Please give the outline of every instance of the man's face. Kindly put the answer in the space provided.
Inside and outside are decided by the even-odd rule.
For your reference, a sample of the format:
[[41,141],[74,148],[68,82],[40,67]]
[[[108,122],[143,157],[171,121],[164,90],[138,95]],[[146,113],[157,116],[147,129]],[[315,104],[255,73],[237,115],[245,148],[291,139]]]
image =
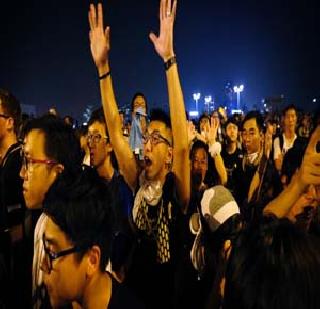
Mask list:
[[58,164],[32,163],[32,160],[44,161],[45,160],[50,160],[45,153],[45,135],[40,129],[33,129],[25,136],[23,148],[27,163],[27,167],[23,164],[20,172],[20,176],[23,180],[23,193],[27,207],[32,209],[37,208],[41,208],[44,197],[46,193],[55,180],[58,173]]
[[100,122],[96,121],[89,126],[88,131],[87,139],[90,152],[90,163],[92,167],[98,168],[104,165],[105,161],[109,157],[112,150],[111,146],[108,142],[108,138],[106,134],[106,129],[104,124]]
[[236,124],[230,123],[229,123],[226,128],[226,132],[227,136],[231,142],[236,142],[238,133],[238,128]]
[[208,167],[208,157],[206,152],[203,148],[199,148],[195,150],[194,155],[192,159],[192,180],[201,183],[193,184],[194,185],[200,185],[204,180]]
[[137,96],[134,101],[133,104],[133,113],[135,113],[136,112],[138,108],[142,108],[145,114],[146,112],[146,104],[145,99],[141,96]]
[[6,136],[7,132],[8,122],[8,118],[6,118],[7,115],[2,106],[1,101],[0,103],[0,115],[3,115],[1,116],[0,117],[0,142]]
[[285,128],[292,128],[294,129],[296,127],[297,119],[296,111],[294,109],[290,109],[288,110],[287,110],[284,116],[284,124]]
[[[167,128],[163,122],[159,121],[152,121],[148,126],[146,135],[150,137],[144,145],[145,171],[146,178],[149,180],[163,180],[165,176],[168,171],[168,165],[170,165],[172,160],[172,149],[165,140],[169,141],[172,145],[172,139],[171,130]],[[154,136],[160,136],[157,138],[151,138]]]
[[[67,255],[59,257],[49,262],[50,259],[46,251],[46,257],[42,259],[41,267],[44,272],[44,282],[47,288],[49,295],[51,304],[53,308],[58,308],[73,301],[81,300],[84,289],[86,280],[86,267],[85,258],[79,259],[75,253],[71,253]],[[44,233],[44,243],[46,250],[52,253],[57,253],[74,247],[74,246],[63,231],[54,223],[49,216]]]
[[200,127],[200,132],[206,131],[205,132],[209,130],[210,124],[210,122],[209,118],[205,117],[200,120],[199,129]]
[[253,118],[246,121],[243,126],[242,136],[243,140],[243,143],[247,153],[249,154],[257,152],[259,152],[261,147],[262,135],[260,132],[255,118]]

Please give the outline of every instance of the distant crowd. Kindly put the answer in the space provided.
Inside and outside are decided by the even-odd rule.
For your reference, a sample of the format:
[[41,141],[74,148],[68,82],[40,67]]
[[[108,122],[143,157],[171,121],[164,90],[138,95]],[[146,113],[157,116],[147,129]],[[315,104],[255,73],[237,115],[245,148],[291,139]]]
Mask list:
[[104,27],[102,4],[90,5],[88,16],[91,55],[97,69],[102,107],[92,112],[88,125],[76,127],[71,116],[61,118],[53,108],[45,115],[35,118],[21,117],[20,101],[6,89],[0,89],[0,308],[153,308],[265,309],[269,308],[320,309],[320,114],[307,114],[290,104],[279,113],[264,113],[250,110],[247,114],[227,115],[223,107],[192,122],[187,119],[178,70],[178,59],[174,51],[173,29],[177,6],[177,0],[160,0],[160,34],[150,33],[149,38],[163,62],[168,91],[169,115],[160,108],[149,111],[146,97],[139,91],[132,98],[130,123],[125,121],[116,101],[110,67],[110,27]]

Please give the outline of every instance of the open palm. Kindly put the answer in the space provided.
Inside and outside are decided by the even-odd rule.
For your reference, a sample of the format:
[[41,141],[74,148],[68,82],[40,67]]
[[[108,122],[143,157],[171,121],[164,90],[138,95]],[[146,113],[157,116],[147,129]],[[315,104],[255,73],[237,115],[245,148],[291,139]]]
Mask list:
[[109,41],[110,33],[110,29],[108,26],[104,31],[103,22],[103,14],[102,5],[100,2],[96,8],[92,3],[90,6],[89,14],[88,14],[90,29],[89,35],[90,41],[90,47],[92,56],[95,63],[97,67],[104,65],[107,61],[110,49],[110,39]]
[[165,62],[167,60],[174,55],[173,46],[173,27],[176,11],[177,4],[177,0],[174,0],[173,4],[171,9],[171,0],[161,0],[160,7],[160,33],[158,37],[153,33],[149,34],[150,39],[153,43],[156,51]]

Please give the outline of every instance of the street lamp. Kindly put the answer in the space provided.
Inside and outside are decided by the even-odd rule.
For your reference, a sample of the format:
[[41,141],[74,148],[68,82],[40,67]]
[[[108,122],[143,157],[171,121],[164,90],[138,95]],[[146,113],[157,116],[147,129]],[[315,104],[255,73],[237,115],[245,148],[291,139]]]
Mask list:
[[194,101],[195,99],[196,105],[196,111],[198,111],[198,100],[200,99],[201,95],[199,92],[198,93],[194,93],[193,96]]
[[241,84],[238,88],[238,86],[234,86],[233,91],[234,89],[234,91],[237,95],[237,109],[240,109],[240,93],[244,90],[244,86],[242,85]]
[[211,95],[207,95],[206,97],[205,95],[204,102],[205,100],[205,105],[207,109],[208,115],[210,112],[210,104],[212,101],[212,97]]

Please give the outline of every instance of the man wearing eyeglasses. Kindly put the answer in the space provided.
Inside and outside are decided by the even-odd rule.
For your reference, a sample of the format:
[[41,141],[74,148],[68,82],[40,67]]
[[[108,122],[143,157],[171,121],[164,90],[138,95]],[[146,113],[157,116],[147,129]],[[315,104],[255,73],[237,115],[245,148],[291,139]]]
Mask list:
[[105,271],[111,252],[114,228],[114,215],[113,210],[120,205],[113,205],[116,201],[113,197],[113,193],[107,189],[95,170],[87,168],[71,188],[67,188],[54,185],[50,188],[44,202],[44,211],[48,217],[42,239],[42,246],[45,253],[41,262],[41,268],[44,274],[44,281],[49,293],[51,307],[59,308],[72,302],[84,308],[119,308],[141,308],[136,298],[126,289],[115,280],[110,273]]
[[237,202],[241,208],[241,212],[246,221],[259,220],[262,215],[262,211],[268,202],[277,196],[281,189],[280,179],[273,164],[273,160],[269,158],[269,154],[267,140],[263,131],[264,127],[263,119],[260,113],[255,111],[251,111],[246,115],[242,125],[242,138],[244,149],[244,156],[240,165],[235,168],[234,173],[235,185],[234,192]]
[[182,213],[186,211],[190,195],[190,178],[189,155],[185,108],[179,77],[176,57],[173,48],[173,28],[177,5],[177,1],[168,1],[162,0],[160,4],[160,32],[158,37],[152,32],[149,37],[154,46],[155,50],[164,62],[164,69],[167,81],[170,111],[170,118],[162,112],[151,113],[150,121],[143,139],[144,160],[145,166],[139,178],[136,159],[122,133],[118,110],[113,88],[109,62],[110,42],[109,33],[111,28],[103,26],[103,13],[101,3],[96,8],[92,3],[89,13],[90,35],[90,45],[92,56],[99,73],[101,97],[111,142],[115,151],[121,173],[133,192],[137,192],[133,208],[131,212],[138,239],[138,243],[133,259],[132,266],[127,278],[127,282],[144,301],[148,308],[173,308],[174,299],[175,270],[179,260],[181,240],[178,227],[181,220]]
[[[11,303],[11,306],[19,306],[27,299],[21,294],[25,288],[21,286],[26,283],[26,268],[24,263],[26,259],[21,259],[21,252],[24,252],[26,244],[24,219],[25,215],[25,209],[24,200],[22,192],[22,181],[19,176],[19,172],[21,167],[21,159],[20,155],[21,143],[18,142],[18,136],[21,114],[21,110],[19,102],[12,94],[5,90],[0,89],[0,259],[5,256],[5,262],[7,271],[12,270],[9,277],[14,278],[20,277],[19,280],[14,281],[12,285],[12,292],[17,298],[10,296],[11,301],[22,300],[22,303]],[[0,269],[0,282],[7,282],[7,288],[11,283],[4,279]],[[8,293],[5,293],[4,297],[8,297]],[[1,301],[1,290],[0,295],[0,305]]]
[[[71,127],[67,125],[60,119],[51,115],[40,117],[27,123],[24,129],[24,138],[22,152],[23,162],[20,175],[23,180],[23,193],[27,208],[35,210],[41,210],[44,197],[48,190],[54,183],[58,182],[62,185],[72,185],[73,181],[82,173],[81,160],[80,145]],[[43,231],[47,218],[45,214],[41,214],[36,224],[34,236],[34,249],[32,273],[32,296],[33,308],[39,308],[44,301],[45,290],[43,284],[43,274],[40,269],[40,262],[44,253],[42,245],[42,237]]]
[[128,255],[132,248],[132,242],[133,236],[129,220],[130,218],[129,213],[133,203],[133,194],[132,192],[117,169],[117,164],[114,152],[108,136],[107,128],[102,108],[99,108],[93,112],[88,123],[88,130],[87,141],[90,152],[90,165],[97,170],[99,176],[103,178],[105,184],[116,195],[114,195],[118,202],[119,207],[114,210],[116,215],[115,220],[117,240],[114,242],[113,253],[109,270],[112,270],[117,277],[119,281],[123,281],[125,274],[126,262],[128,259]]
[[90,166],[94,167],[97,170],[98,174],[106,180],[110,181],[114,173],[115,163],[115,159],[112,146],[108,137],[106,125],[102,108],[93,111],[93,112],[88,123],[88,127],[87,142],[89,148],[90,156]]

